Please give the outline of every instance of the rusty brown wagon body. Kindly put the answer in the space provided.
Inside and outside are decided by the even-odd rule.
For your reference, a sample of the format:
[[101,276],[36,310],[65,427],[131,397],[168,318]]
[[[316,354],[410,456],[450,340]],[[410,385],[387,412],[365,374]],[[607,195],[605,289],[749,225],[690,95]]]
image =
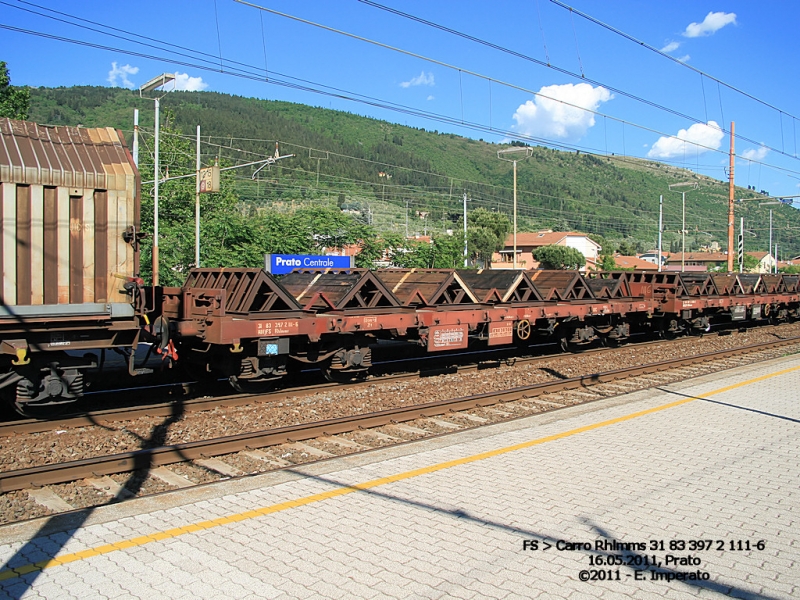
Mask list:
[[97,361],[87,357],[76,358],[66,351],[135,347],[140,326],[131,282],[138,271],[138,253],[135,247],[139,224],[139,176],[120,132],[110,128],[49,127],[21,121],[0,118],[0,222],[3,228],[0,249],[0,387],[14,396],[18,406],[50,405],[73,400],[83,393],[83,371]]

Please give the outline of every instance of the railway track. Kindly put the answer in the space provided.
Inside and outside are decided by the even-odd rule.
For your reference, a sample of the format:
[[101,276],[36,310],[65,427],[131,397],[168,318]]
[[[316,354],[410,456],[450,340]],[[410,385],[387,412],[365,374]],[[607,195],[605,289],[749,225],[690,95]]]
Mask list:
[[[308,397],[323,391],[339,389],[345,384],[349,390],[356,390],[379,383],[408,381],[445,374],[462,373],[513,364],[528,365],[544,362],[563,355],[563,351],[553,343],[529,347],[536,348],[552,347],[555,351],[550,353],[522,356],[517,356],[501,351],[494,358],[486,359],[485,352],[463,353],[461,363],[438,363],[400,373],[388,361],[377,366],[382,369],[389,369],[386,373],[370,377],[366,380],[347,384],[323,382],[283,387],[272,392],[260,394],[240,393],[197,397],[185,396],[143,405],[125,403],[121,406],[104,409],[72,413],[49,419],[23,418],[0,422],[0,438],[88,426],[105,425],[148,417],[169,417],[174,411],[176,402],[180,402],[183,413],[191,413],[263,403],[277,403],[287,399]],[[627,347],[644,347],[672,343],[661,339],[653,339],[624,345]],[[581,351],[580,355],[592,355],[610,350],[605,347],[593,347]],[[191,387],[192,382],[170,384],[172,388]],[[398,363],[409,363],[415,366],[414,359],[406,359]],[[481,362],[469,362],[474,357],[484,357]],[[220,389],[229,388],[224,382],[220,382]]]
[[[169,446],[157,445],[140,450],[75,461],[0,473],[0,490],[3,494],[24,490],[47,505],[50,512],[72,509],[66,502],[48,502],[47,486],[85,480],[96,488],[105,488],[109,501],[121,500],[132,494],[109,476],[127,473],[151,474],[174,487],[187,487],[194,484],[181,474],[165,469],[166,465],[181,466],[193,461],[222,478],[244,474],[225,459],[238,453],[263,464],[263,471],[291,465],[447,433],[584,403],[732,367],[733,363],[752,362],[755,353],[770,358],[779,350],[791,346],[795,351],[800,349],[800,336],[776,341],[574,377],[521,386],[510,389],[270,429]],[[280,448],[278,452],[263,451]]]
[[[291,397],[305,397],[327,390],[339,389],[344,385],[353,391],[377,383],[398,382],[434,376],[447,373],[466,372],[508,364],[532,364],[551,360],[563,353],[559,348],[556,353],[509,358],[504,356],[479,362],[429,368],[400,374],[377,375],[366,380],[349,384],[333,383],[318,383],[287,388],[264,394],[233,394],[217,397],[182,398],[180,402],[183,412],[196,412],[212,410],[218,407],[233,407],[256,403],[279,402]],[[76,427],[101,425],[147,417],[168,417],[174,412],[175,399],[151,404],[104,409],[66,415],[52,419],[21,419],[0,423],[0,438]],[[636,343],[641,346],[671,343],[662,339]],[[587,355],[607,351],[606,347],[595,347],[582,352]],[[485,354],[475,352],[476,356]]]

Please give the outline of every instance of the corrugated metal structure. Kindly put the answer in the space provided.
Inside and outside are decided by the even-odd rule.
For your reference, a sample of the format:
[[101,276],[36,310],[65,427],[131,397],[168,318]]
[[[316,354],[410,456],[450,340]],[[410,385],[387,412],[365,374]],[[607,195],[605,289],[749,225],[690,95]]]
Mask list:
[[112,128],[51,127],[2,118],[0,122],[0,220],[3,234],[0,246],[0,297],[4,306],[27,306],[102,303],[130,303],[130,298],[120,291],[122,281],[113,274],[132,276],[138,271],[138,255],[131,244],[122,239],[124,232],[135,233],[139,227],[138,174],[121,134]]

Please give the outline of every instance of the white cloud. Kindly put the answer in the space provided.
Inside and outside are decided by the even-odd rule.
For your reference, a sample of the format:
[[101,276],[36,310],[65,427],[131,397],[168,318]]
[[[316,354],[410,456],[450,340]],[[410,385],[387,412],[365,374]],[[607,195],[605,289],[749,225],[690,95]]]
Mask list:
[[668,53],[672,52],[676,50],[680,47],[681,43],[676,41],[672,41],[667,44],[667,45],[662,48],[661,47],[661,52]]
[[768,153],[768,148],[763,145],[756,149],[748,149],[741,153],[742,158],[749,160],[754,160],[759,161],[764,159]]
[[[133,67],[129,64],[119,67],[118,66],[117,62],[112,62],[112,68],[108,73],[107,81],[113,86],[118,87],[134,88],[134,84],[129,80],[128,75],[135,75],[139,72],[139,67]],[[120,83],[117,82],[119,78]]]
[[200,91],[205,90],[209,85],[203,81],[201,77],[191,77],[185,73],[176,72],[173,84],[168,84],[165,88],[170,90],[195,91]]
[[414,86],[426,85],[427,86],[435,86],[434,76],[430,71],[426,74],[423,70],[419,76],[411,78],[411,80],[400,83],[400,87],[406,88]]
[[614,96],[604,87],[594,87],[586,83],[546,86],[542,87],[534,98],[519,106],[513,116],[516,124],[513,128],[522,134],[572,140],[580,139],[595,122],[595,115],[589,111],[594,111],[604,102],[611,100]]
[[720,147],[724,134],[718,124],[714,121],[709,121],[708,124],[693,124],[688,130],[682,129],[674,136],[662,137],[653,145],[647,156],[651,158],[665,159],[690,155],[694,156]]
[[431,101],[435,99],[436,98],[432,95],[429,95],[427,98],[428,101]]
[[691,57],[688,54],[681,57],[678,57],[677,60],[684,63],[689,61]]
[[682,36],[690,38],[708,36],[713,34],[720,29],[730,24],[736,24],[736,13],[713,12],[709,12],[701,24],[694,22],[688,25]]

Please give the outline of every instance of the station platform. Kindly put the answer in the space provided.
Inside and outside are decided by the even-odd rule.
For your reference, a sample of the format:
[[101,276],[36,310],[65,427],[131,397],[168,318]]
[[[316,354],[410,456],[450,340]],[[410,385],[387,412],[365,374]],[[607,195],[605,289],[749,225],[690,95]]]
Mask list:
[[0,528],[0,598],[282,598],[660,598],[727,597],[761,599],[800,597],[800,401],[800,356],[793,356],[511,422],[311,465],[113,505],[82,513]]

